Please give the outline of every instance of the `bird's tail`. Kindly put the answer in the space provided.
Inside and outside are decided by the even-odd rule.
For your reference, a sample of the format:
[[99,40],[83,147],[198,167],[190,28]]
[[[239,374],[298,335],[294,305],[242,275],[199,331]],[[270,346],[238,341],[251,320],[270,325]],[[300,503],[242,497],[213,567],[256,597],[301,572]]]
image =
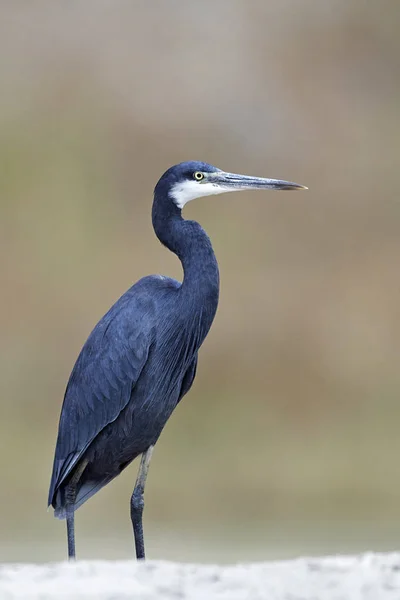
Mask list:
[[[75,511],[98,491],[113,479],[113,476],[108,476],[99,481],[85,481],[79,489],[77,490],[76,499],[74,506]],[[53,500],[54,516],[59,519],[66,519],[66,510],[65,487],[61,486],[57,492]]]

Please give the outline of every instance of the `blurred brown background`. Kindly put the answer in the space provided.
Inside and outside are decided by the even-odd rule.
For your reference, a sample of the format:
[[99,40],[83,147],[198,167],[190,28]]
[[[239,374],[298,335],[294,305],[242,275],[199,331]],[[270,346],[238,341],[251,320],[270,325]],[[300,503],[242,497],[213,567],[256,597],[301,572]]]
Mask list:
[[[221,299],[216,321],[202,349],[195,387],[173,416],[157,445],[147,485],[145,520],[149,558],[226,562],[310,553],[400,548],[400,271],[400,209],[398,184],[400,141],[400,6],[398,2],[245,0],[119,0],[6,2],[0,3],[0,112],[1,260],[0,495],[1,560],[40,561],[66,557],[65,526],[45,510],[60,407],[66,382],[79,350],[94,324],[122,292],[144,274],[162,273],[181,278],[180,264],[155,240],[150,221],[152,190],[160,174],[172,164],[189,159],[205,160],[227,170],[293,180],[309,186],[309,192],[241,194],[206,198],[190,204],[184,214],[201,222],[212,239],[221,269]],[[134,554],[128,502],[138,467],[136,463],[77,512],[77,550],[80,557],[129,557]]]

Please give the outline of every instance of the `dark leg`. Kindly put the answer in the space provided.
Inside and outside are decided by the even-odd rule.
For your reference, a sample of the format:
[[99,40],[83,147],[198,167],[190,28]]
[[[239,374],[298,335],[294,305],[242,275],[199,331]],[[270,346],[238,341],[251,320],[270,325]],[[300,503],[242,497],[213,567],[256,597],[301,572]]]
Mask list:
[[150,446],[142,455],[138,474],[131,500],[131,517],[134,534],[137,560],[146,558],[145,557],[144,543],[142,518],[144,506],[144,489],[150,462],[154,446]]
[[68,549],[68,560],[75,560],[75,539],[74,516],[74,504],[72,503],[67,505],[66,510],[67,533]]
[[87,464],[87,461],[82,461],[77,467],[66,487],[65,493],[66,511],[67,532],[68,548],[68,556],[69,560],[75,560],[75,538],[74,517],[76,494],[77,484]]

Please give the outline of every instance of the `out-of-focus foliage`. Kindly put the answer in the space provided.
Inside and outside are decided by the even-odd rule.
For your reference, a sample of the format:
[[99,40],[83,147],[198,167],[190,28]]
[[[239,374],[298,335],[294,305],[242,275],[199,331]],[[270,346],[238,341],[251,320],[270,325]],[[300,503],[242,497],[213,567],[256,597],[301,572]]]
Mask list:
[[[400,269],[400,207],[398,185],[400,143],[399,2],[244,0],[163,1],[9,2],[0,6],[0,176],[1,352],[0,402],[1,476],[0,547],[2,560],[48,560],[66,556],[64,525],[54,521],[45,509],[57,423],[66,381],[80,347],[94,324],[121,293],[142,275],[158,272],[181,277],[179,262],[154,239],[150,219],[152,189],[161,173],[172,164],[187,159],[205,160],[227,170],[294,180],[309,186],[310,192],[242,194],[208,198],[191,203],[184,214],[201,222],[211,236],[221,267],[221,301],[215,324],[201,352],[197,383],[170,421],[156,449],[147,487],[145,516],[151,557],[190,559],[241,560],[302,552],[394,547],[399,538],[400,502]],[[136,463],[77,513],[77,548],[80,556],[129,556],[133,550],[128,507]]]

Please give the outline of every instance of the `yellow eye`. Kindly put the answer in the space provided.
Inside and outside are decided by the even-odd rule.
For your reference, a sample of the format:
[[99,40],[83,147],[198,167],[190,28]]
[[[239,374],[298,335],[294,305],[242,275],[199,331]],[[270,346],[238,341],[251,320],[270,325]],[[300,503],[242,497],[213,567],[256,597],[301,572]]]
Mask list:
[[204,174],[201,172],[197,172],[199,171],[195,172],[194,172],[193,176],[196,181],[200,181],[204,178]]

